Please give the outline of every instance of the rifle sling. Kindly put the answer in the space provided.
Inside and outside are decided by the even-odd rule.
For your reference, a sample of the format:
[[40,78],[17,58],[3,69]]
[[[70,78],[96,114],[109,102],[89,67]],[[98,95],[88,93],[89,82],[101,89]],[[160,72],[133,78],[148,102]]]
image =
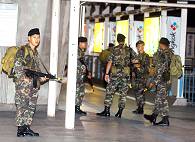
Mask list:
[[42,60],[40,56],[39,55],[38,53],[38,58],[40,61],[45,70],[48,74],[51,74],[47,69]]

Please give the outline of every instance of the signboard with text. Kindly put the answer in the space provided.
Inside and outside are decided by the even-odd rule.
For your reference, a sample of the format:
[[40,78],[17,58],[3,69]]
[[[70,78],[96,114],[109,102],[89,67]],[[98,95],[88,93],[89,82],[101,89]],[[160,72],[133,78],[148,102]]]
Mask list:
[[175,17],[169,16],[167,19],[167,38],[169,39],[170,43],[170,48],[172,48],[174,50],[175,54],[180,55],[180,38],[181,26],[180,28],[181,22],[181,18],[179,17]]

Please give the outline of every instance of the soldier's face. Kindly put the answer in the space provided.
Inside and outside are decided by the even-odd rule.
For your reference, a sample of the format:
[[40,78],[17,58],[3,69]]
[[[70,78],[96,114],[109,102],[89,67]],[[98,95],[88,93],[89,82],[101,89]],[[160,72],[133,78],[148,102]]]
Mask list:
[[81,49],[86,49],[87,47],[87,43],[85,42],[81,42],[80,41],[79,46]]
[[124,42],[118,42],[120,46],[121,44],[122,46],[126,43]]
[[138,44],[136,48],[137,48],[138,53],[143,53],[144,51],[144,44]]
[[40,35],[34,34],[36,35],[29,36],[28,39],[29,42],[32,46],[37,47],[39,46],[40,42]]
[[168,48],[168,46],[164,44],[159,44],[159,48],[162,50],[164,50]]
[[134,65],[136,68],[140,68],[141,66],[141,64],[136,64]]

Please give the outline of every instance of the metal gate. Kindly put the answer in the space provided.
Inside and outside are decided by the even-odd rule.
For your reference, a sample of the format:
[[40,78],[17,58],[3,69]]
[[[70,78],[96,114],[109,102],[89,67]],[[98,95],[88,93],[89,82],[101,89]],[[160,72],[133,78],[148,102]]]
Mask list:
[[186,98],[189,103],[195,103],[195,70],[191,71],[193,72],[187,71],[185,72],[184,79],[184,98]]

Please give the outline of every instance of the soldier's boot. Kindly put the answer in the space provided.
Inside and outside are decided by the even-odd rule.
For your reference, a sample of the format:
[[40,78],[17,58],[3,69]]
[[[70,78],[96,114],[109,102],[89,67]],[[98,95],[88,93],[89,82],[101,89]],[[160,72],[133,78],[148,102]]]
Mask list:
[[168,116],[164,116],[160,122],[156,123],[156,125],[161,126],[169,126],[169,117]]
[[26,128],[23,126],[18,126],[17,135],[17,137],[24,137],[25,136],[24,131]]
[[25,129],[23,133],[24,133],[25,136],[39,136],[39,133],[37,133],[30,129],[30,126],[26,125],[25,124]]
[[134,114],[143,114],[144,112],[144,111],[143,107],[138,107],[136,110],[132,111]]
[[99,116],[110,117],[110,107],[105,106],[105,107],[104,111],[100,112],[101,113],[97,113],[95,114]]
[[115,117],[121,118],[123,110],[123,108],[119,108],[118,112],[115,114]]
[[81,110],[80,107],[81,106],[75,106],[75,113],[82,115],[87,115],[87,113]]
[[144,114],[144,118],[148,120],[154,125],[156,125],[156,119],[158,115],[157,115],[153,113],[154,114],[150,115]]

